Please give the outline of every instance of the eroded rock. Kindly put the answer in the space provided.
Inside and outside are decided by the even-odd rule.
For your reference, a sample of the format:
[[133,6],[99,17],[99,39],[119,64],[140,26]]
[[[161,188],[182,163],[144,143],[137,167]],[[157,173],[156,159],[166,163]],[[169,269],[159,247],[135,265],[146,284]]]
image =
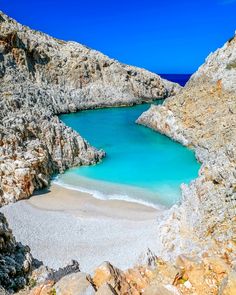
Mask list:
[[13,235],[11,230],[9,229],[8,224],[5,218],[1,212],[0,215],[0,286],[2,287],[10,292],[16,291],[21,288],[25,285],[27,281],[27,277],[30,272],[32,264],[32,258],[29,247],[25,246],[24,247],[21,243],[17,243]]

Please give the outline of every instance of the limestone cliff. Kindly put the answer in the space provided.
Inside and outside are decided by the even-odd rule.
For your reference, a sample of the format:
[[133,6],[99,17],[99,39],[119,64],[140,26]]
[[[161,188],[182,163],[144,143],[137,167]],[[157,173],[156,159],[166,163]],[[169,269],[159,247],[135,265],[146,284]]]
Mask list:
[[4,14],[0,12],[0,148],[0,205],[28,197],[32,194],[34,190],[48,185],[51,175],[56,172],[63,172],[66,168],[76,165],[83,165],[94,164],[100,160],[104,153],[93,148],[75,132],[60,122],[56,115],[62,113],[83,109],[134,104],[166,97],[172,95],[181,88],[176,84],[169,82],[156,75],[144,70],[122,64],[109,58],[103,54],[74,42],[65,42],[33,30],[21,25]]
[[14,111],[24,108],[28,110],[34,108],[46,108],[54,113],[73,111],[80,109],[85,108],[130,104],[166,97],[175,92],[179,87],[177,84],[169,82],[161,78],[157,75],[144,70],[122,64],[96,51],[74,42],[65,42],[48,36],[39,32],[33,31],[19,24],[2,13],[1,12],[0,42],[1,64],[0,68],[1,84],[1,108],[5,109],[5,114],[11,110]]
[[[185,88],[178,94],[172,98],[168,98],[162,106],[153,106],[139,118],[137,122],[154,129],[178,141],[187,146],[194,148],[197,158],[202,164],[198,178],[189,185],[182,185],[182,204],[178,207],[173,209],[163,223],[161,232],[165,231],[163,242],[165,248],[174,252],[191,251],[194,247],[192,241],[197,240],[199,248],[194,249],[199,252],[209,248],[209,241],[215,241],[220,242],[235,239],[236,231],[236,157],[235,149],[236,141],[236,55],[236,36],[208,57],[206,61],[192,77]],[[177,239],[173,239],[177,232],[184,238],[181,243]],[[165,230],[172,223],[169,231]]]
[[0,199],[1,205],[31,196],[35,189],[48,186],[50,178],[53,173],[63,172],[65,169],[75,165],[85,165],[94,164],[100,160],[103,155],[103,151],[97,151],[93,148],[73,130],[67,127],[54,116],[39,116],[35,114],[28,115],[24,114],[16,114],[12,117],[4,117],[0,125]]

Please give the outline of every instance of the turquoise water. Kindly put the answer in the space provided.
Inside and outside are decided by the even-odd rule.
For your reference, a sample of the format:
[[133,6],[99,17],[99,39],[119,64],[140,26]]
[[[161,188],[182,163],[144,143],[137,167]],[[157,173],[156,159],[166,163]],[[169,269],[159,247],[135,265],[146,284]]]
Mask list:
[[155,205],[161,204],[169,206],[177,202],[181,196],[180,189],[181,182],[188,183],[198,175],[199,166],[192,151],[162,135],[135,123],[135,121],[143,111],[148,110],[149,104],[131,107],[103,109],[83,111],[77,113],[62,115],[60,119],[77,131],[93,145],[106,151],[106,158],[99,164],[94,166],[74,168],[67,171],[66,173],[59,177],[58,182],[64,185],[72,186],[81,190],[93,192],[96,197],[105,198],[129,199],[144,203],[149,203]]

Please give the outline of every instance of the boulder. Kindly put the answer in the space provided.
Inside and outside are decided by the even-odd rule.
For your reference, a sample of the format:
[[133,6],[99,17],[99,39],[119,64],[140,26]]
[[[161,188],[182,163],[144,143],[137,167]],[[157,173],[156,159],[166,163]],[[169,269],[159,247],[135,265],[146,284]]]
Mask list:
[[101,286],[108,282],[109,282],[110,285],[114,287],[124,278],[124,276],[123,272],[113,266],[108,262],[105,262],[102,264],[97,268],[96,269],[93,277],[93,281],[97,289],[101,288],[99,287]]
[[57,282],[53,288],[55,289],[55,294],[60,295],[91,295],[95,294],[95,290],[92,285],[91,285],[89,276],[85,273],[77,272],[78,273],[73,273],[64,277]]

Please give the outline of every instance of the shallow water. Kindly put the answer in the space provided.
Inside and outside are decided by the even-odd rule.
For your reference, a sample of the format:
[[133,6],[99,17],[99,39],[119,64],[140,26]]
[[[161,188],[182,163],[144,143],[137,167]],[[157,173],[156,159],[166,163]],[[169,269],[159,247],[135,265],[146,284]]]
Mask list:
[[160,204],[169,206],[175,203],[179,200],[181,195],[180,188],[181,183],[188,183],[198,175],[199,166],[192,151],[173,141],[163,135],[157,133],[143,126],[137,125],[135,121],[143,111],[149,108],[148,104],[131,107],[116,108],[82,111],[77,113],[62,115],[60,119],[77,131],[93,145],[106,151],[106,158],[99,164],[94,166],[75,168],[68,170],[65,174],[58,177],[57,182],[63,185],[76,188],[80,190],[92,192],[95,196],[100,198],[123,199],[156,205]]

